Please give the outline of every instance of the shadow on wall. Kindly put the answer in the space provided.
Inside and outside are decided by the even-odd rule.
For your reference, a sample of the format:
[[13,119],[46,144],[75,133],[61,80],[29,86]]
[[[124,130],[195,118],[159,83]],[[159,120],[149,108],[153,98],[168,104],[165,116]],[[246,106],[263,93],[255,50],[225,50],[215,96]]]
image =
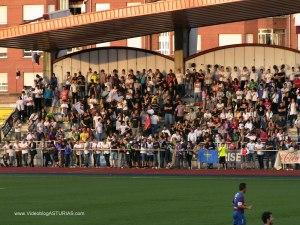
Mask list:
[[153,70],[158,69],[164,74],[168,73],[170,69],[174,69],[174,59],[171,57],[160,54],[160,53],[142,49],[125,47],[106,47],[102,48],[89,49],[78,52],[73,53],[60,58],[54,61],[53,66],[53,70],[59,80],[63,80],[65,77],[68,70],[72,74],[81,71],[84,76],[87,73],[90,67],[94,71],[99,71],[103,69],[108,73],[110,73],[115,69],[120,70],[125,69],[125,71],[129,71],[131,69],[135,71],[141,71],[144,69],[151,69]]

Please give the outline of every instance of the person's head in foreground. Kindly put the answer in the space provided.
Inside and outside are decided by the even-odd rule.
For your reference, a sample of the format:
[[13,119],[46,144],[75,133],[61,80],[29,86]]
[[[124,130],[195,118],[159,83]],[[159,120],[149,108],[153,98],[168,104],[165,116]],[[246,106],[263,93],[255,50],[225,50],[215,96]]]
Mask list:
[[245,193],[246,193],[246,183],[240,183],[239,187],[239,191]]
[[263,212],[262,217],[261,217],[264,224],[265,225],[273,225],[273,217],[271,212],[265,211],[267,212]]

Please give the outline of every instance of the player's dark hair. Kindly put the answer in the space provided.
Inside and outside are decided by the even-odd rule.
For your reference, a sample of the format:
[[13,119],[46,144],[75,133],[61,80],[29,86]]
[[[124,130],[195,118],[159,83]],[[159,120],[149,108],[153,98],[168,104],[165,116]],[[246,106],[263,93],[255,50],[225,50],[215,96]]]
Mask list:
[[270,219],[270,218],[272,214],[271,212],[265,211],[267,212],[263,212],[261,219],[262,219],[263,223],[267,223],[267,220]]
[[239,188],[240,191],[244,190],[246,187],[246,183],[240,183]]

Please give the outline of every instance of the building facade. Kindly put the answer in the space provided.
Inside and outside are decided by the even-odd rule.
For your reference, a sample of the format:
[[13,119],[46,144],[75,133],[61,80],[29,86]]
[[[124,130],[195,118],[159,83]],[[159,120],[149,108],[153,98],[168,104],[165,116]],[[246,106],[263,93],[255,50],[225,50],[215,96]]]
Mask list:
[[[202,51],[220,46],[235,44],[250,43],[273,44],[300,50],[300,35],[297,34],[297,29],[296,25],[300,25],[299,17],[295,15],[288,15],[286,16],[233,23],[193,29],[193,35],[195,35],[195,46],[196,52]],[[58,10],[70,9],[72,14],[79,14],[89,12],[101,11],[137,5],[155,1],[156,0],[21,0],[0,0],[0,29],[4,27],[25,23],[43,17],[43,15]],[[31,86],[36,73],[42,75],[42,59],[40,65],[33,62],[32,54],[39,49],[23,49],[25,50],[0,48],[0,95],[5,96],[9,94],[19,93],[25,86]],[[100,43],[92,47],[125,46],[139,48],[156,51],[166,55],[172,55],[174,51],[174,35],[172,31],[167,33],[157,34],[142,37],[138,37],[106,43]],[[80,50],[87,47],[68,49],[67,52],[72,52]],[[21,76],[15,76],[19,70]]]

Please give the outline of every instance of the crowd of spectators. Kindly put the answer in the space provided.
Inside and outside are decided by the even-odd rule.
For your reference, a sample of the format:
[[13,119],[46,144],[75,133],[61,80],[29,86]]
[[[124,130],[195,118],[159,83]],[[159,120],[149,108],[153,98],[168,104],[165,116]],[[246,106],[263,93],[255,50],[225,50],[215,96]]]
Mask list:
[[[34,81],[34,86],[23,91],[16,105],[19,115],[19,121],[15,125],[15,142],[5,143],[2,154],[4,164],[22,166],[33,165],[33,159],[37,153],[37,144],[43,148],[44,166],[101,166],[101,159],[105,160],[105,165],[109,167],[192,167],[191,161],[197,154],[198,149],[218,149],[221,163],[226,169],[227,165],[223,158],[230,152],[240,152],[242,159],[242,168],[253,168],[258,166],[254,163],[257,157],[260,169],[271,168],[274,164],[276,152],[263,150],[277,150],[298,149],[298,145],[288,134],[288,128],[296,127],[299,141],[300,121],[297,117],[300,107],[300,68],[287,68],[283,65],[267,69],[251,67],[233,68],[216,65],[207,65],[205,69],[196,70],[194,66],[184,72],[171,70],[164,74],[160,70],[126,71],[113,70],[110,74],[103,70],[97,72],[90,69],[87,74],[67,72],[65,80],[59,81],[54,73],[48,81],[37,75]],[[26,135],[21,135],[21,125],[28,122],[29,130]]]

